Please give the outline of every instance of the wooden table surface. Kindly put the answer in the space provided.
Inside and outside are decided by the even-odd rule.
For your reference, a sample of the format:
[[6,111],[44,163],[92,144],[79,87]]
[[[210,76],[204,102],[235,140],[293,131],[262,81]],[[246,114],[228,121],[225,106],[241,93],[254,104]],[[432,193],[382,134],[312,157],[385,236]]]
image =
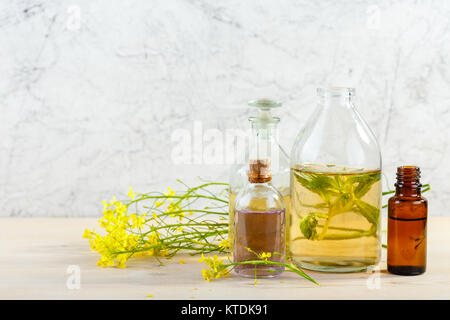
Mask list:
[[[412,277],[396,276],[386,272],[386,252],[383,248],[383,258],[378,272],[370,273],[336,274],[309,272],[322,286],[317,286],[291,273],[284,273],[280,278],[260,280],[257,285],[253,285],[253,280],[239,278],[235,276],[211,282],[204,281],[201,275],[203,264],[197,263],[198,257],[176,256],[161,266],[152,258],[136,259],[125,269],[110,268],[104,269],[96,266],[98,255],[90,250],[87,240],[81,238],[85,227],[91,228],[96,225],[96,218],[0,218],[0,299],[258,299],[450,299],[450,217],[435,217],[429,219],[428,230],[428,265],[426,274]],[[81,279],[79,289],[70,287],[71,277],[79,267]],[[179,264],[180,259],[185,259],[187,264]]]

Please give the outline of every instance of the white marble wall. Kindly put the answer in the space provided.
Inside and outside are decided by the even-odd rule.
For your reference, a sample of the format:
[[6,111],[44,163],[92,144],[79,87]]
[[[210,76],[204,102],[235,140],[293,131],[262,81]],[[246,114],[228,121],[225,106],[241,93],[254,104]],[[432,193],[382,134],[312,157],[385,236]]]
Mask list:
[[195,120],[206,129],[247,128],[250,111],[245,101],[261,97],[271,97],[285,102],[278,114],[281,118],[281,142],[289,150],[295,136],[315,106],[317,86],[331,83],[356,87],[359,109],[378,137],[382,150],[385,171],[392,185],[395,166],[403,164],[417,164],[423,169],[423,181],[432,185],[433,190],[428,195],[431,215],[448,215],[450,163],[449,133],[450,113],[450,1],[302,0],[265,1],[111,0],[94,1],[90,0],[1,0],[0,8],[0,216],[94,216],[99,214],[100,201],[113,195],[124,196],[130,184],[139,192],[173,185],[176,177],[195,184],[197,176],[226,180],[226,165],[173,165],[171,136],[176,128],[192,129]]

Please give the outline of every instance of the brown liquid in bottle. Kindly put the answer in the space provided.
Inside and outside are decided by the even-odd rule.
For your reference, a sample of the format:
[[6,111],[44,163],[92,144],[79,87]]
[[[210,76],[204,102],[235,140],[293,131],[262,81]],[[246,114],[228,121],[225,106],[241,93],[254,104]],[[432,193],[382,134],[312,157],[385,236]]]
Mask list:
[[[285,236],[284,232],[285,228],[285,210],[278,210],[262,212],[242,211],[236,211],[235,230],[236,244],[234,250],[234,256],[236,262],[255,260],[256,256],[245,248],[250,248],[259,254],[264,252],[275,253],[284,253],[285,247]],[[265,277],[276,276],[284,270],[284,267],[268,265],[262,265],[256,266],[248,264],[246,265],[240,265],[235,268],[236,272],[243,275]],[[283,256],[278,255],[274,255],[268,260],[279,262],[284,262]]]
[[418,275],[424,273],[426,269],[426,250],[427,242],[426,235],[427,213],[427,200],[421,196],[420,171],[419,167],[409,166],[405,166],[397,168],[397,173],[396,194],[388,200],[388,255],[387,259],[388,271],[395,274],[404,275]]

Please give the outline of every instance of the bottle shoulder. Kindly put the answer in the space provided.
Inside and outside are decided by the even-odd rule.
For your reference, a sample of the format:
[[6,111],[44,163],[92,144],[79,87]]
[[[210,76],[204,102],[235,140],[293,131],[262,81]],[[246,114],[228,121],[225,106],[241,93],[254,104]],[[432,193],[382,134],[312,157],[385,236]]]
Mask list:
[[348,107],[325,108],[324,106],[319,105],[306,124],[298,134],[291,152],[291,166],[304,163],[340,164],[351,167],[360,168],[381,168],[381,155],[379,146],[376,138],[372,131],[364,120],[354,108]]
[[427,203],[428,201],[426,198],[420,195],[421,196],[402,196],[394,195],[388,199],[388,204],[391,203],[407,203],[407,202],[419,204],[423,203]]
[[399,196],[395,195],[388,199],[388,216],[393,218],[408,219],[418,219],[427,217],[428,205],[428,201],[423,197]]
[[285,205],[284,200],[282,194],[270,183],[255,183],[248,183],[243,190],[239,192],[236,198],[235,205],[235,210],[249,210],[253,211],[264,212],[270,210],[285,210]]
[[249,195],[253,197],[259,198],[266,197],[272,197],[278,200],[283,201],[283,199],[282,195],[278,190],[273,184],[269,182],[270,183],[247,183],[243,190],[242,190],[238,193],[238,197],[241,196],[245,196]]

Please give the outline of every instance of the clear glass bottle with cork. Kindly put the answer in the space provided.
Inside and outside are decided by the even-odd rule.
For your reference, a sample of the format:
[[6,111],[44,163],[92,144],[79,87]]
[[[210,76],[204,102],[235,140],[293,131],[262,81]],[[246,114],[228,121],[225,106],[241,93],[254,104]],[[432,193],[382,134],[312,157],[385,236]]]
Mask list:
[[388,200],[388,229],[387,268],[390,273],[401,275],[418,275],[424,273],[426,269],[426,256],[427,238],[426,234],[427,216],[427,211],[428,201],[421,195],[420,168],[413,166],[402,166],[397,168],[397,181],[395,185],[396,189],[395,195]]
[[233,218],[235,201],[238,193],[245,188],[248,182],[248,175],[250,159],[258,159],[257,154],[261,155],[263,145],[267,150],[265,156],[270,162],[271,182],[276,189],[282,194],[286,207],[286,216],[289,216],[290,204],[290,168],[289,157],[277,141],[279,118],[271,114],[272,109],[280,108],[282,104],[270,99],[259,99],[248,102],[248,105],[258,109],[256,116],[249,117],[249,121],[251,125],[251,131],[249,147],[246,151],[244,162],[236,165],[231,168],[229,180],[229,219],[230,223],[229,230],[229,237],[232,245],[234,243],[233,238],[234,231]]
[[[257,159],[250,160],[248,176],[248,183],[243,190],[240,191],[235,200],[233,225],[234,233],[233,256],[234,262],[241,262],[253,260],[257,260],[255,253],[260,254],[265,254],[269,261],[284,262],[285,250],[285,205],[282,194],[271,184],[270,162],[267,158]],[[242,264],[235,267],[235,271],[238,275],[246,277],[268,278],[277,276],[285,270],[283,266]]]

